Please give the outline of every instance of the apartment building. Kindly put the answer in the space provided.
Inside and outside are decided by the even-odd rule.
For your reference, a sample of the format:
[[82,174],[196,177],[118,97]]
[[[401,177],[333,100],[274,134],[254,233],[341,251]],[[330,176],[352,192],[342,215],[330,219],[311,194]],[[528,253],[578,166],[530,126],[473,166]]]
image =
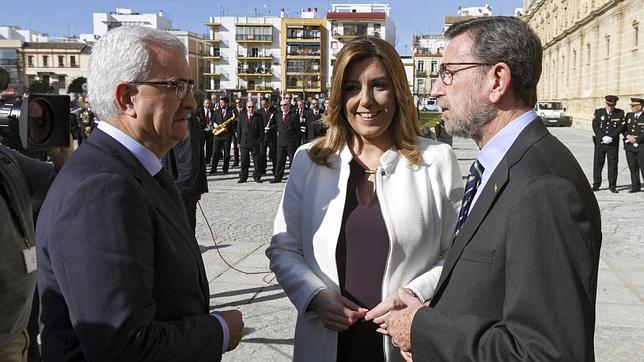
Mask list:
[[276,16],[256,17],[220,16],[222,17],[210,17],[206,24],[209,33],[206,41],[209,46],[209,51],[206,57],[209,63],[206,70],[203,74],[206,79],[205,91],[209,93],[245,95],[250,93],[268,94],[280,88],[280,36],[281,18]]
[[380,37],[395,46],[396,29],[393,22],[390,17],[390,13],[391,7],[387,4],[368,4],[332,4],[331,10],[326,14],[327,22],[327,27],[329,30],[329,70],[326,82],[330,86],[332,71],[337,55],[341,48],[349,41],[359,36],[368,35]]
[[423,98],[428,97],[434,84],[438,79],[438,74],[439,66],[442,61],[443,52],[447,43],[446,39],[441,35],[413,34],[412,53],[414,67],[413,80],[414,88],[412,92],[415,96]]
[[309,96],[313,97],[320,93],[326,93],[327,89],[326,83],[327,75],[327,37],[326,20],[319,17],[317,9],[308,8],[302,11],[300,18],[282,18],[281,27],[281,68],[283,76],[281,78],[281,89],[292,93],[301,94],[304,100]]
[[67,88],[70,82],[79,77],[87,77],[89,58],[91,47],[83,43],[69,42],[25,42],[19,52],[23,77],[22,81],[26,88],[35,81],[43,81],[49,84],[57,94],[67,94]]

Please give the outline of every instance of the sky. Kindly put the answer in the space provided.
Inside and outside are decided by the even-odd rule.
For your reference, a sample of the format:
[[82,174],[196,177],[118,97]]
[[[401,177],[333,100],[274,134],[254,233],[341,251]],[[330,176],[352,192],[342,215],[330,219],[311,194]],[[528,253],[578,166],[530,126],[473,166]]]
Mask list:
[[[49,34],[50,38],[83,33],[92,33],[92,13],[114,11],[117,7],[128,8],[141,13],[157,12],[162,9],[168,18],[172,20],[173,28],[190,31],[200,34],[208,33],[204,24],[210,16],[250,16],[279,15],[280,9],[284,8],[288,17],[300,17],[300,9],[317,7],[322,17],[333,3],[367,3],[371,1],[278,0],[209,1],[205,0],[101,0],[2,0],[0,7],[0,25],[14,25],[19,27]],[[487,2],[491,6],[494,15],[512,15],[515,8],[523,6],[523,0],[392,0],[390,1],[373,1],[377,3],[388,3],[391,7],[390,15],[396,27],[396,48],[401,55],[410,55],[412,38],[413,33],[438,34],[442,31],[444,16],[455,15],[459,7],[484,6]]]

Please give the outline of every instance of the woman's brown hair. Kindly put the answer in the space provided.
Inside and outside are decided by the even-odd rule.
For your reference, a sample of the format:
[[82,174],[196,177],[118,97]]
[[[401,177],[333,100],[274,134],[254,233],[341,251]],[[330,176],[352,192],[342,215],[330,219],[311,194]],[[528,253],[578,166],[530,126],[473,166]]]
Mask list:
[[365,59],[374,58],[379,60],[383,65],[393,85],[393,93],[395,97],[396,110],[389,130],[392,140],[392,146],[413,164],[419,165],[422,160],[416,138],[419,134],[419,130],[416,113],[411,93],[410,93],[404,68],[400,57],[391,44],[379,38],[370,36],[354,38],[346,44],[339,53],[333,69],[329,107],[325,109],[324,118],[324,124],[328,128],[325,136],[315,140],[308,153],[312,161],[318,164],[330,167],[329,157],[337,152],[346,144],[355,139],[359,142],[358,149],[361,150],[363,145],[362,140],[357,136],[347,120],[343,110],[343,85],[346,71],[350,65]]

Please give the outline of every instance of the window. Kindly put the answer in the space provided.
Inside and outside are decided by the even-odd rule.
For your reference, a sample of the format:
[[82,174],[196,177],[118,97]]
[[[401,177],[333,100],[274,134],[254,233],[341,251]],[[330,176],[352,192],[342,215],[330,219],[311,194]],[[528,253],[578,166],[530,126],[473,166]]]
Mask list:
[[417,63],[417,68],[419,72],[423,72],[424,70],[424,62],[423,60],[419,60]]
[[64,67],[64,56],[58,56],[58,66],[60,67]]
[[62,75],[58,76],[58,87],[61,88],[65,88],[66,86],[65,82],[66,78],[66,76],[65,75]]
[[259,49],[257,48],[251,48],[250,56],[253,57],[258,57],[259,55]]
[[438,62],[437,60],[433,60],[431,61],[430,70],[432,74],[437,74],[438,70]]
[[610,55],[610,35],[605,35],[606,52],[605,55],[606,55],[605,59],[608,60]]
[[75,67],[77,66],[76,61],[76,57],[74,56],[70,56],[70,65],[71,67]]
[[334,42],[336,41],[332,42],[331,43],[331,48],[334,49],[338,49],[338,42]]
[[33,61],[33,55],[32,57],[31,55],[27,57],[28,61],[28,65],[29,67],[33,67],[34,66]]
[[639,45],[639,22],[635,20],[632,24],[634,33],[633,39],[634,39],[633,45],[636,51]]
[[420,94],[425,94],[425,79],[421,78],[420,78],[418,79],[417,80],[417,93]]
[[48,56],[43,56],[43,67],[48,67]]

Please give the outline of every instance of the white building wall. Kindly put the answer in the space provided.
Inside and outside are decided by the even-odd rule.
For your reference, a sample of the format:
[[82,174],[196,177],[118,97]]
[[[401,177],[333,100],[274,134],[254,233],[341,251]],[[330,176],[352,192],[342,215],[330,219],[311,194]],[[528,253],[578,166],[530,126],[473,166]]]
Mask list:
[[137,13],[129,9],[116,9],[116,12],[104,13],[93,13],[93,34],[99,37],[105,35],[111,28],[124,25],[138,25],[161,30],[172,30],[172,21],[164,16],[163,12],[155,13]]

